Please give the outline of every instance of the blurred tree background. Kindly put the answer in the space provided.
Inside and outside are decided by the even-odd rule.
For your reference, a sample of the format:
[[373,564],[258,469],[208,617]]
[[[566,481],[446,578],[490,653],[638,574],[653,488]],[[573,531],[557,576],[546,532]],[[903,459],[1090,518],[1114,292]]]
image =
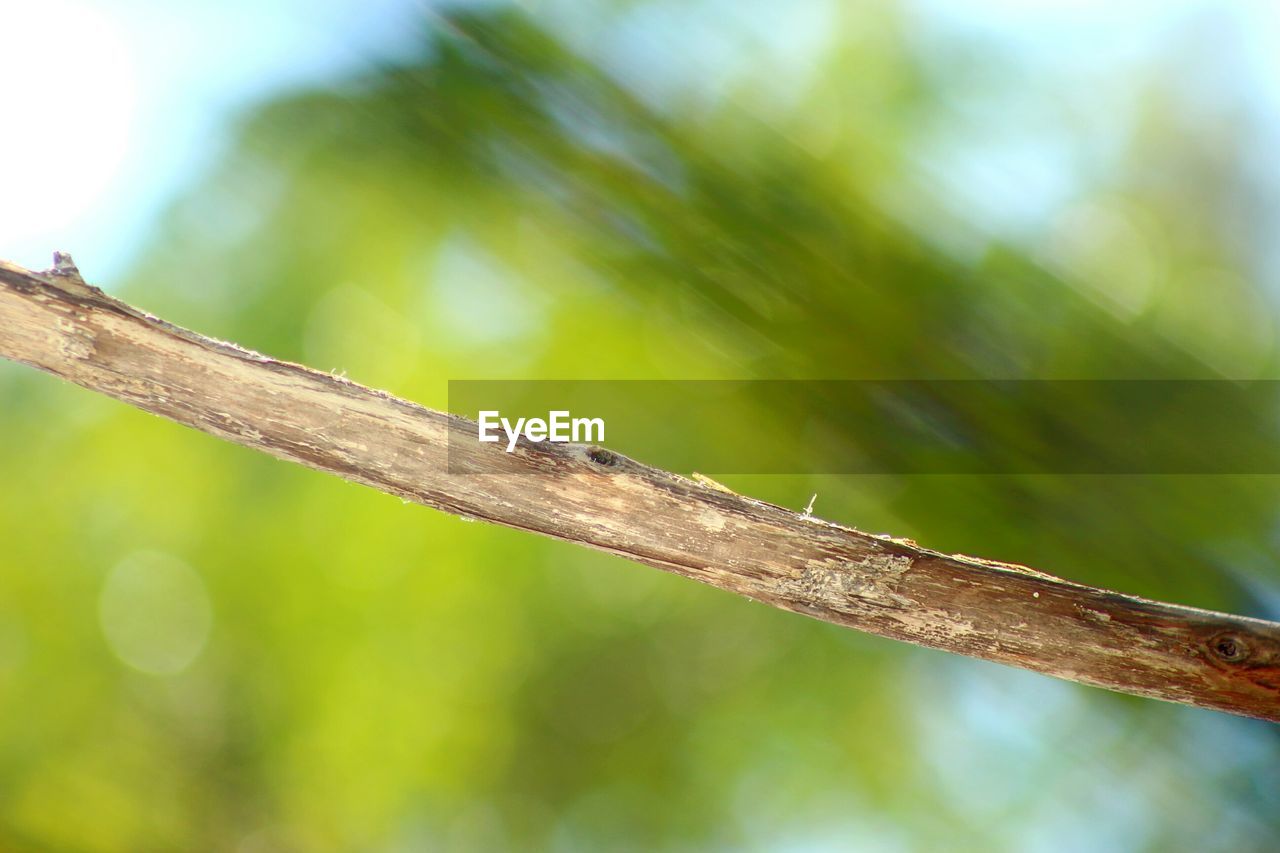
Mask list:
[[[205,437],[22,369],[0,371],[0,502],[0,835],[9,849],[502,850],[1274,849],[1280,829],[1280,740],[1270,725],[1115,695],[841,630],[573,546],[457,520]],[[243,118],[234,147],[173,205],[120,295],[178,324],[444,408],[448,378],[1275,378],[1274,190],[1249,113],[1211,84],[1215,59],[1193,38],[1181,56],[1133,66],[1123,80],[1022,75],[1019,56],[983,38],[936,40],[918,6],[814,4],[745,13],[725,2],[464,7],[424,14],[419,56],[265,104]],[[732,477],[734,489],[799,509],[816,489],[821,517],[1172,602],[1277,617],[1275,477],[1000,476]],[[840,438],[841,400],[814,399],[814,453]],[[1047,215],[1033,200],[1057,179],[1070,200]],[[992,430],[1036,437],[1013,409]],[[1065,180],[1025,152],[1044,144]]]

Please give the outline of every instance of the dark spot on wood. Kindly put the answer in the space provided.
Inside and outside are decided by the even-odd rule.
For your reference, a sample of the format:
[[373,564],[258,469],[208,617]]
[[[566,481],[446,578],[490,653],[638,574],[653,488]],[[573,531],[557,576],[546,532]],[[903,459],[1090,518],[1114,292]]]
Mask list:
[[1248,646],[1241,637],[1233,633],[1228,632],[1219,634],[1212,638],[1209,643],[1210,650],[1218,659],[1231,663],[1239,663],[1248,658],[1250,651]]
[[587,451],[586,455],[589,460],[599,465],[607,467],[612,467],[617,465],[619,461],[619,457],[614,453],[606,449],[599,447],[592,447]]

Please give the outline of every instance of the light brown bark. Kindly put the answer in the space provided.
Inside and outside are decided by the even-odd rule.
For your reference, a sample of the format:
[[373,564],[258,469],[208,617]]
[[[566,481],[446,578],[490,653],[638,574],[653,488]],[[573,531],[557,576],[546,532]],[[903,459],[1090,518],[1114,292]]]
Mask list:
[[1069,582],[1022,567],[930,551],[911,542],[881,538],[708,486],[596,447],[524,443],[513,453],[474,441],[475,423],[414,404],[323,372],[273,359],[169,325],[87,286],[69,264],[42,274],[0,261],[0,354],[197,429],[448,512],[515,527],[614,553],[788,610],[900,640],[1124,692],[1280,722],[1280,624],[1150,601]]

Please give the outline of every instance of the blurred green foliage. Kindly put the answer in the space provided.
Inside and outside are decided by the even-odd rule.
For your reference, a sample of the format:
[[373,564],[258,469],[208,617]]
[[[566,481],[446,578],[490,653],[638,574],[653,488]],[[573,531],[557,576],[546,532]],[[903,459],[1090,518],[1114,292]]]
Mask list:
[[[1280,743],[1267,725],[1113,695],[840,630],[591,552],[441,515],[199,435],[15,367],[0,371],[0,537],[0,836],[10,849],[140,850],[1268,849],[1280,830]],[[1222,157],[1203,159],[1195,134],[1169,134],[1181,107],[1154,90],[1134,126],[1128,167],[1046,232],[1022,242],[987,238],[918,177],[911,153],[941,130],[955,68],[911,49],[908,20],[891,3],[841,11],[804,81],[769,86],[768,62],[720,86],[658,86],[681,59],[650,43],[628,73],[581,50],[661,5],[624,4],[542,21],[502,6],[430,19],[419,59],[265,105],[246,118],[234,148],[173,207],[123,296],[172,321],[443,408],[448,378],[1245,378],[1275,375],[1271,296],[1258,288],[1230,220],[1200,213],[1232,206]],[[737,490],[800,508],[815,489],[819,516],[1168,600],[1264,615],[1276,592],[1274,477],[738,477]],[[815,448],[840,440],[841,400],[813,400]],[[177,673],[147,671],[146,638],[179,656]],[[212,622],[187,662],[187,627],[204,607]],[[1031,439],[1035,425],[1004,411],[994,429]]]

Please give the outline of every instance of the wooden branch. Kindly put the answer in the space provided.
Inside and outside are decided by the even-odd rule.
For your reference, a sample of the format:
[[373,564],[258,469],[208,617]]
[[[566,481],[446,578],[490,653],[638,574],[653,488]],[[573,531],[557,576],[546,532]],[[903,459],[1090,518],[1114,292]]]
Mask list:
[[419,406],[332,375],[270,358],[169,325],[84,284],[66,256],[55,256],[55,269],[40,274],[0,261],[0,354],[205,432],[432,507],[593,547],[716,586],[774,606],[899,640],[1012,665],[1114,690],[1280,722],[1280,624],[1149,601],[1061,580],[1023,567],[937,553],[904,541],[872,536],[658,470],[598,447],[526,443],[510,455],[496,445],[454,440],[450,467],[449,435],[475,437],[474,422]]

